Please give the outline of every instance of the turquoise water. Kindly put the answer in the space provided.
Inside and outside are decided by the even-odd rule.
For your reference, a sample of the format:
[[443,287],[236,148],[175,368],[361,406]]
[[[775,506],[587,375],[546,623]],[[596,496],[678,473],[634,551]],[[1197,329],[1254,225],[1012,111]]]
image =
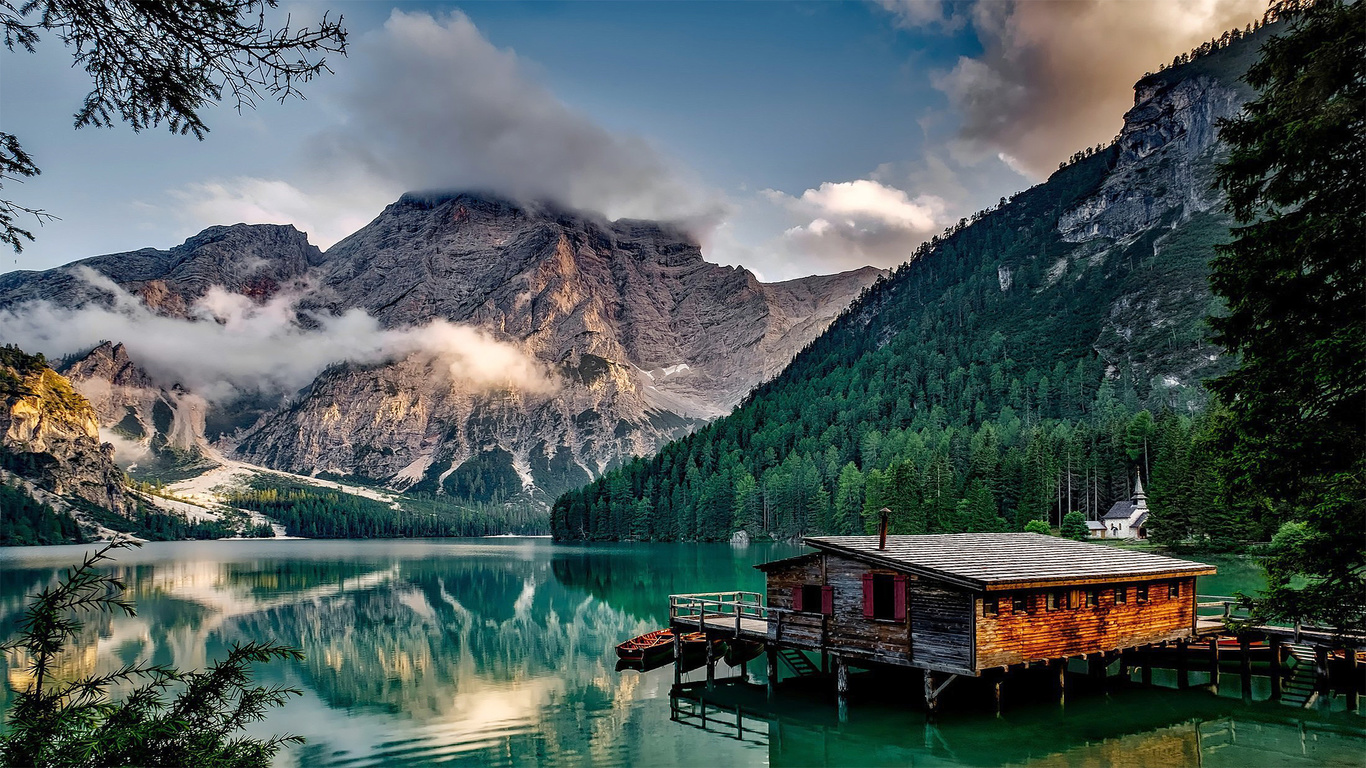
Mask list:
[[[1006,685],[1006,710],[997,718],[975,680],[955,684],[945,710],[932,725],[917,708],[920,680],[881,672],[855,674],[850,704],[842,717],[826,681],[785,681],[770,697],[761,664],[752,664],[744,681],[723,665],[716,689],[693,688],[683,697],[671,697],[672,667],[645,673],[615,670],[614,644],[665,624],[668,593],[762,588],[762,575],[751,565],[801,551],[791,545],[556,545],[544,539],[196,542],[153,544],[120,555],[117,565],[140,609],[137,617],[94,621],[64,667],[72,675],[139,660],[196,668],[221,655],[231,641],[270,640],[302,647],[307,660],[262,668],[262,679],[299,687],[304,693],[255,729],[263,733],[292,732],[309,740],[281,756],[284,766],[471,765],[1021,765],[1365,765],[1366,739],[1361,716],[1343,711],[1342,699],[1309,711],[1269,702],[1261,680],[1250,703],[1241,700],[1235,674],[1214,695],[1197,672],[1190,690],[1136,686],[1072,692],[1061,707],[1045,681],[1022,678]],[[0,549],[0,620],[7,635],[28,595],[80,557],[83,547]],[[1199,591],[1222,594],[1258,586],[1256,565],[1230,559]],[[5,668],[11,684],[22,684],[22,670]]]

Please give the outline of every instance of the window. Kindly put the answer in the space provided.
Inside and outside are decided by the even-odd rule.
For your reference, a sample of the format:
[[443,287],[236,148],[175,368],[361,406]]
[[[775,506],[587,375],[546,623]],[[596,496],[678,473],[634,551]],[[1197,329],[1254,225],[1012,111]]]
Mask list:
[[1116,605],[1121,605],[1127,603],[1128,590],[1127,587],[1119,587],[1114,589],[1114,601]]
[[816,584],[806,584],[793,588],[793,610],[814,613],[833,614],[833,588]]
[[1173,581],[1169,583],[1168,593],[1168,597],[1172,599],[1176,599],[1180,597],[1180,585],[1178,581]]
[[1136,588],[1136,601],[1140,603],[1145,603],[1148,599],[1148,585],[1138,585]]
[[1085,603],[1086,607],[1091,608],[1098,606],[1098,591],[1094,589],[1090,589],[1085,591]]
[[1067,593],[1064,591],[1049,592],[1047,598],[1047,609],[1051,611],[1063,609],[1067,608]]
[[1012,613],[1017,614],[1022,614],[1026,612],[1028,603],[1026,595],[1014,595],[1012,598]]
[[864,573],[863,578],[864,618],[903,621],[906,617],[907,577],[903,575]]
[[995,597],[988,597],[983,599],[983,616],[994,616],[998,615],[999,609],[999,600]]

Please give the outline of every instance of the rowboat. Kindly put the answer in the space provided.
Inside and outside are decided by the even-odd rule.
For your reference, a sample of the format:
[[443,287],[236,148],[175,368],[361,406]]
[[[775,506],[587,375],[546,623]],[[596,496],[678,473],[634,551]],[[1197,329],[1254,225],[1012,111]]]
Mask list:
[[[650,667],[656,666],[661,662],[673,660],[675,633],[669,629],[662,629],[647,633],[620,643],[616,648],[619,659]],[[705,657],[707,638],[703,632],[684,633],[680,638],[685,661],[697,657]],[[713,654],[718,656],[725,652],[726,644],[718,639],[713,641]]]
[[661,658],[672,659],[673,653],[674,632],[669,629],[661,629],[641,635],[618,644],[616,648],[618,659],[648,663]]

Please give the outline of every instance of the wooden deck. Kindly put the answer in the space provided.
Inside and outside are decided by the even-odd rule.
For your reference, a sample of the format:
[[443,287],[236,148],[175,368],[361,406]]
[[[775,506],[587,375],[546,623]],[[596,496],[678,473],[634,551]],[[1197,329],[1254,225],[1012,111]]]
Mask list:
[[705,619],[695,616],[673,618],[672,623],[678,627],[700,629],[730,636],[759,641],[768,639],[768,620],[740,617],[738,629],[735,616],[717,615],[707,615]]

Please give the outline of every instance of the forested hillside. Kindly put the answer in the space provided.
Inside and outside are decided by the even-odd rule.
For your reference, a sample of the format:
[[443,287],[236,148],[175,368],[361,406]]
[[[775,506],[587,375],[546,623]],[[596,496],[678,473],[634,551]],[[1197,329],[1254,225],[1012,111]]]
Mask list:
[[1214,244],[1228,240],[1229,220],[1210,182],[1223,148],[1216,141],[1215,121],[1236,113],[1250,91],[1235,80],[1254,59],[1265,31],[1226,38],[1192,60],[1141,80],[1123,131],[1111,147],[1081,153],[1044,183],[971,218],[925,245],[890,277],[878,281],[779,377],[760,387],[731,415],[556,501],[552,528],[559,539],[724,539],[737,530],[776,536],[870,530],[877,509],[890,507],[893,533],[1019,530],[1031,519],[1057,523],[1070,510],[1093,516],[1129,493],[1135,474],[1143,475],[1154,507],[1154,536],[1213,541],[1264,535],[1266,531],[1233,527],[1232,512],[1215,503],[1213,471],[1205,457],[1212,420],[1201,381],[1226,369],[1228,362],[1208,340],[1207,315],[1221,311],[1206,282]]

